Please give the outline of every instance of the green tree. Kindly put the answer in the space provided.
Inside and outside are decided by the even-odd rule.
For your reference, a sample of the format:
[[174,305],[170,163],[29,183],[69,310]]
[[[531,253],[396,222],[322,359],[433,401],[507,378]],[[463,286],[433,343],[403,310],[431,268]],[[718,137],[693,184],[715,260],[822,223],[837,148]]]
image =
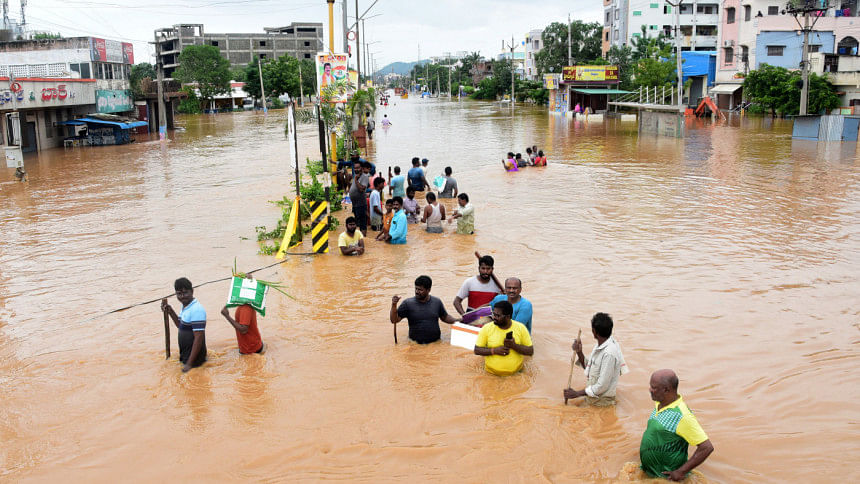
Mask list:
[[211,101],[216,95],[230,93],[230,81],[231,74],[229,61],[220,55],[220,51],[217,47],[205,45],[192,45],[184,48],[179,58],[180,65],[173,74],[182,84],[196,84],[202,100]]
[[150,81],[156,78],[156,73],[154,67],[148,63],[140,63],[132,66],[129,77],[130,84],[134,98],[136,100],[144,98],[146,93],[143,90],[141,83],[142,80],[148,78]]
[[644,58],[654,58],[667,52],[671,52],[673,48],[669,41],[669,37],[662,31],[655,37],[649,36],[646,26],[642,25],[639,35],[634,34],[631,40],[632,48],[632,60],[637,61]]
[[231,67],[230,71],[231,79],[232,81],[241,82],[246,82],[246,72],[244,67]]
[[[747,99],[764,109],[770,111],[771,116],[784,115],[795,115],[799,113],[800,95],[802,84],[800,71],[790,71],[785,68],[763,64],[757,69],[749,72],[744,81],[743,86]],[[832,84],[825,78],[810,72],[809,77],[810,84],[808,110],[811,114],[833,109],[841,105]]]
[[576,20],[570,23],[570,43],[568,43],[568,24],[555,22],[545,28],[542,35],[544,47],[535,56],[535,61],[540,75],[551,72],[562,73],[562,67],[568,65],[568,45],[570,44],[571,59],[572,64],[587,64],[601,58],[601,45],[602,25],[597,22],[586,23],[580,20]]
[[629,90],[633,88],[633,71],[634,61],[632,48],[629,46],[617,46],[613,45],[607,53],[606,58],[607,64],[618,66],[619,78],[619,89]]

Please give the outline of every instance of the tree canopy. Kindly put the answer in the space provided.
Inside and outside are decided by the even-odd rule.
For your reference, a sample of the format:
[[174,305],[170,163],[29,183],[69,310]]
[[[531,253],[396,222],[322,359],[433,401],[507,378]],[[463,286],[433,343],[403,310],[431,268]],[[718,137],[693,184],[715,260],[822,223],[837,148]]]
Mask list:
[[139,99],[143,98],[145,94],[141,85],[141,81],[146,78],[152,79],[156,78],[156,73],[154,67],[148,63],[140,63],[132,66],[129,77],[130,85],[135,99]]
[[[785,68],[763,64],[757,69],[749,72],[744,81],[743,86],[747,99],[758,105],[764,110],[769,110],[772,116],[781,115],[795,115],[799,113],[800,95],[802,84],[800,71],[790,71]],[[831,83],[823,77],[810,72],[809,77],[810,86],[809,90],[808,113],[818,113],[839,107],[840,102]]]
[[[554,22],[544,29],[542,37],[544,47],[535,55],[536,66],[540,75],[551,72],[562,73],[562,67],[568,65],[568,24],[559,22]],[[601,45],[602,25],[597,22],[587,23],[580,20],[576,20],[570,23],[570,47],[572,64],[586,64],[591,63],[601,58]]]
[[179,57],[180,65],[173,74],[183,84],[196,83],[201,99],[210,100],[216,95],[230,92],[230,82],[231,74],[229,61],[220,55],[220,51],[217,47],[205,45],[192,45],[184,48]]
[[[306,59],[301,61],[288,54],[286,54],[275,60],[262,61],[262,74],[266,95],[276,97],[285,94],[297,99],[301,92],[299,86],[301,65],[301,81],[304,95],[315,95],[316,77],[316,71],[313,61]],[[259,59],[255,56],[251,63],[246,66],[244,74],[245,82],[244,90],[250,95],[257,98],[261,97],[260,76],[258,68]]]

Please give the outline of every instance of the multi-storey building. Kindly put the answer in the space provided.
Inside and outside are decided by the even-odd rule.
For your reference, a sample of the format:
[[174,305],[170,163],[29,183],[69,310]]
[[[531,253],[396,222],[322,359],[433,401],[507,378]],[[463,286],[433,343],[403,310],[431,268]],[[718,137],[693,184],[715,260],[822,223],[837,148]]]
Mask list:
[[[130,67],[134,62],[133,44],[90,37],[75,37],[61,39],[0,42],[0,80],[4,85],[0,92],[0,132],[8,133],[5,113],[17,111],[20,119],[21,147],[24,152],[33,151],[62,146],[67,130],[62,123],[86,114],[126,113],[134,109],[129,80]],[[6,136],[0,136],[5,145]]]
[[[710,91],[717,99],[718,107],[731,108],[738,105],[743,97],[742,84],[747,73],[765,63],[790,69],[800,69],[802,38],[798,23],[793,16],[784,14],[785,3],[775,0],[724,0],[724,13],[721,19],[721,35],[716,78],[717,86]],[[860,22],[855,1],[848,0],[837,3],[837,9],[828,11],[824,16],[817,18],[814,29],[810,36],[810,53],[857,55],[857,40],[860,36]],[[843,101],[849,106],[851,98]]]
[[540,79],[536,62],[536,55],[543,47],[543,43],[542,36],[543,30],[539,29],[535,29],[528,32],[524,40],[525,53],[524,78],[532,81]]
[[628,6],[629,0],[604,0],[604,24],[602,42],[602,50],[604,57],[612,46],[622,46],[628,44],[627,26]]
[[179,67],[180,61],[179,56],[184,48],[191,45],[210,45],[218,48],[224,58],[230,61],[231,67],[241,67],[251,63],[253,58],[257,56],[262,59],[271,59],[278,58],[286,54],[302,59],[313,59],[316,53],[323,50],[323,23],[293,23],[285,27],[265,28],[263,33],[205,33],[203,24],[179,24],[172,27],[155,30],[159,60],[163,63],[166,79],[172,79],[174,71]]

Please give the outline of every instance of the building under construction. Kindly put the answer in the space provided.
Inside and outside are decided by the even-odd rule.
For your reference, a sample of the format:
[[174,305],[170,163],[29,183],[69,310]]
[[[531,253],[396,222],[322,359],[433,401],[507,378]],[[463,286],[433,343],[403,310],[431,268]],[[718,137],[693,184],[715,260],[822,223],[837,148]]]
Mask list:
[[193,45],[210,45],[218,48],[222,56],[228,60],[232,67],[243,67],[251,63],[255,56],[264,59],[275,59],[287,54],[300,59],[314,59],[316,53],[323,50],[323,23],[301,23],[295,22],[285,27],[267,28],[261,33],[205,33],[203,24],[177,24],[172,27],[155,30],[158,56],[157,61],[163,64],[165,79],[172,79],[173,73],[180,65],[180,54],[185,47]]

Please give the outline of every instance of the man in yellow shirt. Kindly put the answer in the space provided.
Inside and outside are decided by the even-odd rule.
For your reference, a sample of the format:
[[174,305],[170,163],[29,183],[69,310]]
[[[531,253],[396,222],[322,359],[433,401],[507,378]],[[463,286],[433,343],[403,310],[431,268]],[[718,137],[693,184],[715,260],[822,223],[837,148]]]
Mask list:
[[532,356],[534,352],[533,345],[528,329],[522,323],[512,320],[513,307],[509,301],[498,301],[493,308],[493,323],[484,325],[479,332],[474,351],[476,355],[484,356],[485,370],[496,375],[505,376],[515,374],[523,368],[523,355]]
[[339,235],[338,244],[342,255],[359,255],[363,254],[365,249],[362,231],[357,230],[357,225],[355,217],[350,216],[345,220],[346,230]]

